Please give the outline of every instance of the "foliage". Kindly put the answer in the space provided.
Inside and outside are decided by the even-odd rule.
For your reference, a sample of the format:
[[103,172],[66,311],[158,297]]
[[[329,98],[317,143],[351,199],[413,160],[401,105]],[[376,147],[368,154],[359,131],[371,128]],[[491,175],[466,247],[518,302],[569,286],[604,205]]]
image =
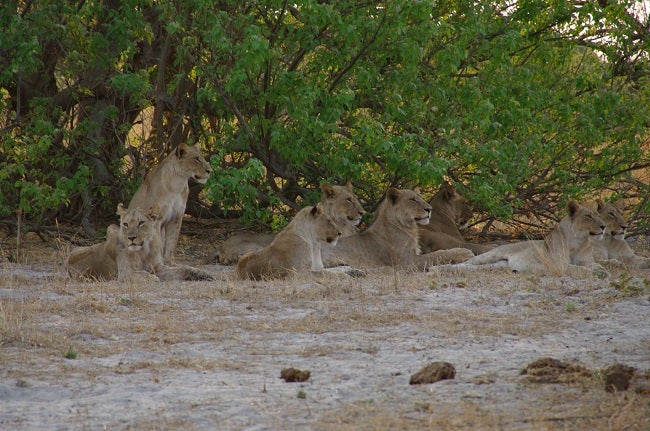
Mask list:
[[648,226],[648,142],[648,16],[641,2],[506,1],[358,1],[202,0],[139,0],[73,3],[57,0],[47,3],[16,1],[0,5],[0,208],[0,219],[10,221],[18,208],[32,224],[57,218],[86,223],[98,216],[111,216],[117,202],[126,200],[145,172],[180,142],[199,143],[210,156],[215,171],[203,194],[218,212],[276,224],[279,216],[317,199],[319,184],[324,180],[341,183],[351,180],[367,209],[372,210],[388,186],[421,187],[429,194],[445,179],[453,180],[487,218],[540,221],[557,216],[566,199],[589,197],[604,188],[609,195],[634,199],[637,224]]

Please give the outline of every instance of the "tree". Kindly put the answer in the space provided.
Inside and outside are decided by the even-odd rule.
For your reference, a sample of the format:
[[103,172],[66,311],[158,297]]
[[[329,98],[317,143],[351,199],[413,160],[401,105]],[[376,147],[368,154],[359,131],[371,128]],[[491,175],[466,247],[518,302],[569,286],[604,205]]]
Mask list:
[[445,178],[453,179],[488,218],[555,218],[566,199],[587,197],[604,187],[619,195],[636,198],[639,209],[648,209],[648,180],[631,175],[648,167],[648,50],[647,15],[638,9],[640,2],[532,1],[502,2],[322,1],[176,0],[81,1],[77,3],[55,0],[46,4],[19,0],[0,5],[0,90],[2,94],[0,143],[0,217],[10,227],[16,209],[35,227],[56,218],[81,223],[91,231],[95,218],[112,216],[117,202],[127,201],[146,170],[180,142],[198,143],[210,154],[215,171],[203,194],[216,210],[268,222],[315,199],[320,181],[352,182],[368,209],[372,209],[388,186],[423,186],[428,193]]

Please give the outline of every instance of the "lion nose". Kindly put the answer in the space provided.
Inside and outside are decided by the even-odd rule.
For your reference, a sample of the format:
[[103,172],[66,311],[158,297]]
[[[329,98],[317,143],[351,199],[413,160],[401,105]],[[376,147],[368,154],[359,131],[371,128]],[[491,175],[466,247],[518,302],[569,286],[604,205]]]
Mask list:
[[128,236],[129,241],[134,242],[137,237],[138,236]]

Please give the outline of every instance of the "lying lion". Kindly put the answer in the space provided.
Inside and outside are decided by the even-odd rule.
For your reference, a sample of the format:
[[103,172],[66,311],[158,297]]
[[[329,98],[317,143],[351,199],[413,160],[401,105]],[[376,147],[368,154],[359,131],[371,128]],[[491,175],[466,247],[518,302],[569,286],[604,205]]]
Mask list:
[[159,210],[156,204],[147,211],[137,208],[127,209],[120,203],[117,211],[120,216],[120,225],[116,253],[116,258],[118,274],[118,281],[131,281],[156,280],[166,281],[197,280],[213,280],[212,276],[204,271],[187,266],[166,266],[162,257],[162,239],[160,233],[160,226],[161,220]]
[[419,226],[429,223],[431,212],[431,206],[425,202],[417,191],[389,188],[383,201],[378,208],[376,218],[372,225],[366,230],[360,233],[340,239],[336,247],[324,254],[325,265],[329,267],[344,264],[359,268],[382,266],[391,266],[405,268],[425,269],[432,265],[462,262],[474,256],[470,250],[462,248],[455,248],[448,250],[441,250],[421,255],[418,244],[418,236]]
[[128,208],[150,208],[156,204],[160,211],[159,223],[161,231],[163,260],[167,264],[172,264],[176,245],[180,234],[181,225],[184,215],[189,191],[188,180],[192,179],[200,183],[205,183],[212,171],[211,167],[202,155],[198,146],[189,146],[185,144],[181,144],[150,172],[145,177],[143,182],[130,201]]
[[593,255],[592,241],[600,241],[603,237],[605,224],[599,215],[586,205],[582,205],[572,200],[567,205],[568,214],[559,222],[543,240],[536,240],[524,241],[502,245],[468,260],[462,265],[473,265],[496,264],[505,265],[514,271],[526,271],[541,274],[564,275],[580,277],[595,275],[602,277],[607,275],[603,268],[594,262]]
[[430,224],[419,226],[419,243],[422,254],[434,251],[455,248],[464,248],[469,249],[477,255],[487,250],[483,245],[466,242],[457,225],[463,225],[468,222],[472,214],[466,199],[459,194],[451,184],[444,182],[438,192],[428,201],[432,208]]
[[[321,186],[321,198],[320,203],[324,211],[334,222],[338,227],[343,237],[355,234],[358,226],[361,221],[364,211],[352,189],[349,183],[344,186],[336,186],[324,181]],[[217,259],[219,263],[226,265],[236,264],[240,257],[249,252],[260,250],[270,244],[276,236],[269,234],[260,234],[248,232],[233,234],[217,247]],[[332,245],[324,243],[323,248],[328,248]]]
[[285,276],[291,273],[308,270],[315,271],[323,271],[323,265],[321,255],[321,247],[323,243],[335,245],[341,235],[340,231],[336,223],[325,213],[321,204],[311,207],[306,207],[299,211],[289,224],[277,235],[270,245],[260,250],[247,253],[238,260],[236,271],[241,278],[259,279]]
[[118,242],[119,230],[118,226],[113,224],[108,227],[105,241],[91,246],[77,247],[72,250],[65,262],[65,266],[70,276],[74,278],[85,278],[99,280],[107,280],[117,278],[116,250]]
[[621,208],[614,204],[597,199],[597,211],[606,224],[606,231],[603,240],[594,243],[594,257],[596,261],[605,263],[616,264],[621,264],[638,268],[650,268],[650,258],[636,255],[628,243],[624,240],[628,224]]

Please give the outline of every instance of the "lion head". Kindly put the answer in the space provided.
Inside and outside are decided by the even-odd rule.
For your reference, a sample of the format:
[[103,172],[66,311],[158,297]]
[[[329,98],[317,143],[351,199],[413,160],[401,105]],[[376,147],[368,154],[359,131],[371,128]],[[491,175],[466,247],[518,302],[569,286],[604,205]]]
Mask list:
[[307,234],[312,238],[335,246],[341,235],[341,231],[338,226],[330,216],[325,211],[319,204],[312,207],[308,215],[308,224],[303,224],[303,229],[308,230],[311,226],[312,232]]
[[157,205],[155,205],[146,211],[139,208],[127,209],[121,202],[118,206],[117,213],[120,217],[119,241],[129,250],[140,250],[156,236],[160,234],[160,227],[158,223],[159,209]]
[[615,204],[609,202],[605,202],[600,199],[596,199],[597,207],[597,211],[605,223],[607,231],[614,239],[624,239],[628,225],[623,213],[621,209]]
[[421,197],[418,190],[399,189],[391,187],[386,193],[386,198],[380,205],[378,211],[378,219],[385,217],[386,221],[390,223],[397,223],[404,226],[426,225],[430,222],[431,211],[432,207]]
[[352,234],[356,231],[354,228],[360,224],[364,210],[353,191],[350,182],[343,186],[334,186],[326,182],[321,185],[322,196],[320,201],[325,211],[345,234]]
[[453,186],[447,182],[444,182],[438,191],[429,201],[429,204],[433,207],[434,212],[438,212],[445,216],[450,218],[457,226],[464,227],[469,221],[473,214],[471,209],[467,201],[463,196],[459,194]]
[[597,213],[586,205],[582,205],[572,200],[567,203],[568,214],[571,224],[571,229],[574,236],[579,240],[590,238],[596,240],[602,240],[605,232],[605,223]]
[[208,179],[212,171],[210,164],[205,159],[201,153],[198,145],[189,146],[185,144],[180,144],[174,152],[179,164],[178,169],[199,183],[205,183]]

